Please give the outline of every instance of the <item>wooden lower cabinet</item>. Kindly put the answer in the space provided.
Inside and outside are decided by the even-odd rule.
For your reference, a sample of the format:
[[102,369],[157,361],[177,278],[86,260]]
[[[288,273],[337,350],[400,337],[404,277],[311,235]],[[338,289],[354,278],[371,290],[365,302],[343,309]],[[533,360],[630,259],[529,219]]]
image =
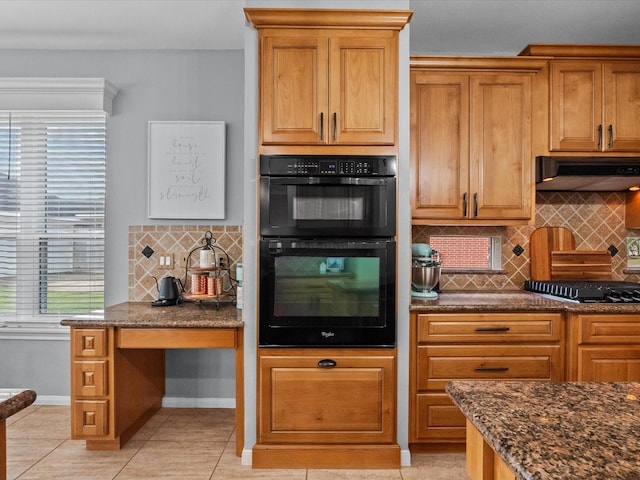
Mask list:
[[260,349],[258,356],[258,427],[257,443],[253,450],[253,467],[261,468],[399,468],[400,453],[396,438],[396,349]]
[[85,440],[87,450],[117,450],[161,407],[161,399],[164,392],[164,350],[156,349],[137,349],[125,350],[117,348],[118,336],[114,328],[75,328],[71,329],[71,438]]
[[559,381],[564,379],[565,366],[564,355],[564,327],[562,314],[554,312],[546,313],[517,312],[509,313],[491,313],[483,312],[423,314],[411,313],[410,328],[410,371],[409,440],[411,451],[434,451],[461,450],[465,449],[466,425],[465,418],[444,391],[446,384],[453,380],[538,380]]
[[568,317],[569,323],[569,340],[568,363],[569,381],[593,381],[636,382],[640,381],[640,317],[636,314],[579,314],[569,313]]

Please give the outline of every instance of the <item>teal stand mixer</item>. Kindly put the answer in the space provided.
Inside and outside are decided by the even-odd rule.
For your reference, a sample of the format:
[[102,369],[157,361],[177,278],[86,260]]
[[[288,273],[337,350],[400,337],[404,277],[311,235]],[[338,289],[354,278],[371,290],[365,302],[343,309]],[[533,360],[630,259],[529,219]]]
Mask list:
[[412,270],[411,295],[416,298],[429,299],[438,299],[438,293],[432,290],[439,284],[441,263],[439,253],[431,248],[428,244],[420,243],[414,243],[412,246]]

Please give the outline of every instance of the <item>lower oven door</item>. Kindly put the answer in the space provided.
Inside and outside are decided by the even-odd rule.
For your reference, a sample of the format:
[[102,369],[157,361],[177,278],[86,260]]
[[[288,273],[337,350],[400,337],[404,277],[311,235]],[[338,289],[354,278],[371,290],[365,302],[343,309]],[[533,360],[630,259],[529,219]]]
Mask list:
[[394,347],[396,338],[395,272],[396,242],[391,240],[360,240],[342,239],[336,240],[264,239],[260,246],[260,301],[259,342],[260,346],[359,347]]

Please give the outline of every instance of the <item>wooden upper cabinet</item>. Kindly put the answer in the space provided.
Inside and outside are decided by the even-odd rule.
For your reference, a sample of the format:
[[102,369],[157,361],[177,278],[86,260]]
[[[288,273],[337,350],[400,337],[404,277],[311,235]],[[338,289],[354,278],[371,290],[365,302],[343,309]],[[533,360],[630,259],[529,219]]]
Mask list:
[[411,143],[412,151],[411,174],[413,218],[438,218],[461,219],[467,216],[464,206],[464,196],[468,195],[469,167],[469,76],[465,74],[411,72]]
[[261,65],[262,84],[261,93],[261,119],[262,143],[292,143],[321,144],[326,136],[321,116],[326,114],[328,99],[328,80],[326,68],[328,56],[328,46],[327,39],[307,36],[300,31],[300,35],[291,36],[268,36],[263,39]]
[[[503,71],[499,71],[500,61],[491,60],[492,68],[474,68],[487,63],[479,60],[469,63],[475,67],[464,69],[460,59],[453,59],[414,57],[412,61],[411,84],[411,157],[412,215],[414,223],[445,224],[503,225],[526,224],[533,218],[534,198],[532,149],[532,89],[535,74],[545,63],[507,63]],[[436,67],[446,67],[446,71],[438,71]]]
[[640,152],[640,45],[541,45],[533,44],[525,48],[519,55],[551,57],[550,67],[549,110],[549,152],[590,152],[594,153],[629,152]]
[[307,30],[281,31],[275,30],[266,33],[263,40],[263,58],[261,68],[262,144],[297,144],[310,145],[343,144],[395,144],[395,135],[397,72],[397,55],[393,55],[395,40],[389,32],[368,32],[369,37],[339,37],[311,36]]
[[552,61],[551,68],[551,87],[550,150],[555,151],[589,151],[593,152],[640,151],[640,62],[562,61]]
[[[320,152],[327,146],[332,153],[352,153],[348,148],[362,146],[386,146],[395,148],[397,132],[398,102],[398,32],[409,21],[411,11],[310,10],[288,9],[245,9],[246,17],[258,28],[260,65],[259,80],[260,109],[259,116],[259,141],[262,152],[287,153],[286,146],[308,146],[307,153]],[[346,147],[338,151],[336,147]]]
[[620,151],[640,151],[640,61],[635,63],[609,62],[604,64],[604,121],[607,128],[607,142],[604,146],[605,150]]

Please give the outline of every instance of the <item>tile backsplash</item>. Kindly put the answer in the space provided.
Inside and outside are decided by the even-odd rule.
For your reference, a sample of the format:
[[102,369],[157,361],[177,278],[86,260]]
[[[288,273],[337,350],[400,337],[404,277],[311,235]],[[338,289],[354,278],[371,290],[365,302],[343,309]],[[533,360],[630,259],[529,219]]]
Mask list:
[[[525,280],[529,278],[530,265],[529,260],[529,237],[536,228],[544,226],[565,227],[572,231],[575,237],[577,250],[606,250],[611,244],[620,251],[612,258],[613,280],[640,281],[640,275],[626,271],[627,260],[626,238],[631,232],[625,229],[625,194],[616,192],[538,192],[536,196],[536,214],[535,225],[512,227],[458,227],[412,226],[412,242],[428,242],[429,235],[500,235],[503,239],[502,250],[503,268],[502,272],[485,274],[457,273],[442,272],[440,288],[444,290],[476,290],[521,289]],[[519,257],[512,251],[517,244],[524,248],[524,252]]]
[[[235,272],[236,263],[242,261],[242,226],[182,226],[152,225],[150,226],[129,226],[128,258],[129,264],[128,297],[130,301],[148,301],[156,299],[158,294],[154,277],[159,279],[168,275],[177,277],[184,281],[185,277],[185,269],[179,267],[179,258],[180,252],[190,252],[195,248],[205,246],[205,233],[210,230],[216,240],[215,244],[225,250],[229,257],[231,271]],[[160,253],[174,254],[174,269],[169,269],[158,267]],[[156,252],[148,258],[141,252],[147,245]],[[191,257],[197,261],[196,253]]]

